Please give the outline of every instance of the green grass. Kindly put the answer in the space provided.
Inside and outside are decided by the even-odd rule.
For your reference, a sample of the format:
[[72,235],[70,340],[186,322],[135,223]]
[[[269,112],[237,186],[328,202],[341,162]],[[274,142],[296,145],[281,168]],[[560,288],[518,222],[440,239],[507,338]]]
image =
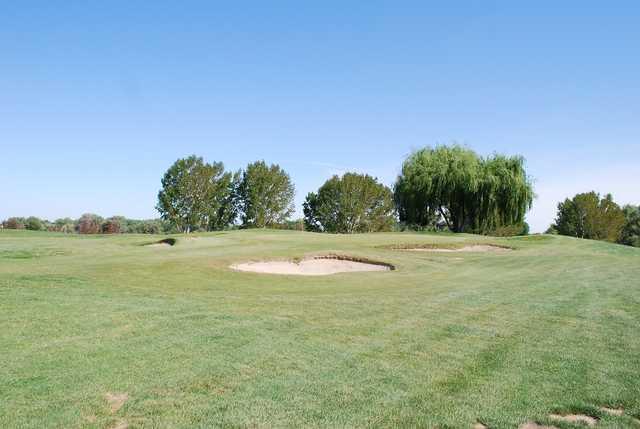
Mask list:
[[[160,240],[165,236],[86,236],[0,231],[0,427],[49,428],[111,428],[124,421],[131,427],[409,427],[468,428],[478,420],[492,428],[514,428],[528,420],[551,423],[546,417],[553,412],[581,411],[600,418],[599,428],[637,427],[631,417],[640,417],[640,249],[553,236],[501,239],[467,235],[385,234],[343,236],[267,230],[212,233],[189,239],[178,236],[175,246],[149,248],[141,245]],[[322,277],[296,277],[233,272],[228,265],[248,260],[294,258],[330,252],[394,264],[396,271],[340,274]],[[506,253],[438,253],[397,251],[388,246],[438,243],[454,247],[466,242],[498,244],[516,249]],[[130,399],[113,414],[104,396],[108,393],[127,392]],[[597,409],[603,405],[624,407],[626,416],[610,417]],[[580,427],[556,423],[561,428]]]

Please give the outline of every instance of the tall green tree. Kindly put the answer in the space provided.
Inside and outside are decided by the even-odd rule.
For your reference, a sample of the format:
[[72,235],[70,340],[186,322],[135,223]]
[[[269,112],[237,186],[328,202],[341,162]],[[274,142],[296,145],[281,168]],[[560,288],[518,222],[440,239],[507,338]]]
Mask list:
[[241,213],[243,226],[261,228],[275,225],[284,222],[294,212],[293,201],[295,193],[295,188],[288,174],[279,166],[274,164],[269,166],[263,161],[258,161],[248,165],[239,182],[237,196]]
[[640,206],[626,205],[623,209],[625,221],[619,242],[631,246],[640,247]]
[[559,204],[555,227],[559,234],[582,238],[616,242],[620,239],[625,220],[625,216],[622,210],[613,200],[610,193],[601,199],[599,194],[594,191],[575,195],[572,199],[567,199]]
[[458,145],[429,147],[416,151],[406,159],[394,188],[394,196],[399,215],[401,221],[413,225],[427,227],[442,221],[453,232],[472,232],[487,233],[502,227],[514,225],[523,225],[526,212],[530,209],[534,197],[532,183],[525,170],[523,158],[498,155],[484,159],[471,150]]
[[236,207],[233,174],[224,171],[224,166],[221,162],[205,163],[202,158],[193,155],[186,158],[178,159],[167,171],[162,179],[162,188],[158,195],[158,203],[156,208],[160,212],[162,219],[167,220],[179,230],[186,233],[196,230],[215,230],[222,229],[235,221],[237,214]]
[[42,220],[34,216],[31,216],[26,219],[25,224],[25,228],[29,230],[40,231],[40,230],[44,230],[44,224]]
[[304,205],[305,225],[307,230],[321,232],[344,233],[390,231],[395,221],[395,213],[393,195],[389,188],[379,183],[372,176],[353,173],[346,173],[342,177],[334,176],[323,184],[316,193],[308,193]]

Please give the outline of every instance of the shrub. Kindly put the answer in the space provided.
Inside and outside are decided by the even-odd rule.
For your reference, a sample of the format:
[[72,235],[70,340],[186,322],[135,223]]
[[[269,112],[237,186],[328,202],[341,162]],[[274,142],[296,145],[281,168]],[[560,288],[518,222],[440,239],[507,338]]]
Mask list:
[[515,236],[528,235],[529,231],[529,227],[527,223],[515,225],[511,225],[499,227],[492,231],[487,234],[489,235],[499,237],[508,237]]

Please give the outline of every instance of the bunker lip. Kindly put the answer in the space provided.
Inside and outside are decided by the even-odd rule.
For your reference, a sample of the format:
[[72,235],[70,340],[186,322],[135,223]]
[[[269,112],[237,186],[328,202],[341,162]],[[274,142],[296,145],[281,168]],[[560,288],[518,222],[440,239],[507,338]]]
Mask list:
[[387,246],[382,246],[383,248],[402,251],[426,252],[443,253],[455,253],[474,252],[478,253],[487,252],[507,252],[515,250],[511,247],[492,243],[471,243],[467,244],[463,243],[447,244],[439,244],[427,243],[425,244],[403,244]]
[[236,271],[252,272],[256,273],[265,274],[296,275],[307,276],[318,276],[352,272],[390,271],[395,270],[394,266],[388,263],[344,255],[329,254],[308,257],[303,259],[262,261],[257,261],[234,264],[229,267]]
[[177,239],[169,237],[168,237],[155,242],[142,244],[145,247],[168,247],[176,245]]
[[566,422],[571,423],[582,423],[588,426],[595,426],[598,422],[598,418],[584,414],[550,414],[549,418],[553,420],[557,420]]

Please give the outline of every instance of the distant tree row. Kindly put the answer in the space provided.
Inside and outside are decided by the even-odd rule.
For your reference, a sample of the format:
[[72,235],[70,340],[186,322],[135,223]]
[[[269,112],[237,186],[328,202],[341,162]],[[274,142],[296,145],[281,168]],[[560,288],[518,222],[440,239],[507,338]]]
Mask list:
[[294,211],[293,204],[295,189],[289,175],[277,165],[268,165],[263,161],[258,161],[248,165],[245,171],[225,172],[222,162],[206,163],[201,157],[191,156],[176,161],[167,171],[162,179],[162,188],[158,195],[158,203],[156,207],[162,218],[182,232],[219,230],[234,226],[239,218],[243,227],[272,227],[284,224]]
[[[428,229],[449,229],[455,232],[471,232],[487,234],[515,235],[529,232],[523,218],[531,206],[534,195],[531,182],[525,171],[523,158],[497,155],[484,159],[472,151],[457,145],[422,149],[407,157],[393,191],[367,174],[348,173],[330,178],[318,190],[307,195],[304,204],[304,228],[309,231],[339,233],[349,233],[389,231],[398,225],[398,220],[409,228]],[[293,211],[294,186],[288,174],[277,165],[267,165],[263,160],[249,164],[244,171],[226,172],[221,162],[207,163],[196,155],[177,160],[163,176],[157,206],[162,218],[179,230],[185,232],[200,230],[206,231],[224,229],[236,225],[243,227],[276,227],[285,225]]]
[[547,232],[581,238],[608,241],[633,246],[640,247],[640,206],[627,205],[622,208],[613,201],[612,195],[608,194],[601,198],[599,194],[593,191],[591,192],[578,194],[571,198],[559,203],[557,216],[555,222]]
[[79,219],[63,218],[52,221],[37,218],[32,216],[27,218],[17,217],[12,217],[7,219],[1,223],[2,228],[7,229],[22,229],[38,231],[45,231],[69,233],[92,234],[109,234],[126,233],[155,234],[175,232],[174,228],[168,223],[159,219],[143,220],[128,219],[121,216],[116,216],[105,219],[95,214],[84,214]]

